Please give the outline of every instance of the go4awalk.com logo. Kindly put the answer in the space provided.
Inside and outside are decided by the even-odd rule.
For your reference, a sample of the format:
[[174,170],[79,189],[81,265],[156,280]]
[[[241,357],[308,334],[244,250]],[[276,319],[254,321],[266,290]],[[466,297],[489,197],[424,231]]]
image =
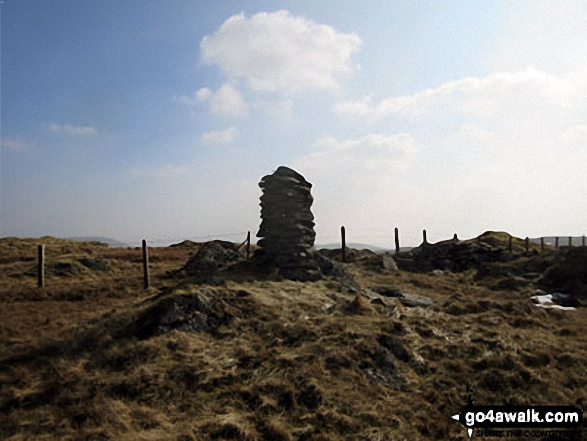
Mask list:
[[[472,390],[469,389],[469,395],[468,404],[457,414],[451,417],[460,423],[466,428],[470,438],[475,434],[490,437],[538,437],[549,436],[555,439],[572,439],[577,436],[583,422],[583,410],[579,405],[571,406],[476,406],[472,397]],[[559,429],[554,431],[548,432],[543,429]]]

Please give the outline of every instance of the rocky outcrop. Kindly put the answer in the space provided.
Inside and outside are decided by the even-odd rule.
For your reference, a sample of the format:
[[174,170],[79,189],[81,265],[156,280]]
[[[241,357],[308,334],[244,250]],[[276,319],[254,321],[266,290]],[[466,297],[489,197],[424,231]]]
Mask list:
[[259,184],[263,192],[260,199],[262,221],[257,236],[261,238],[257,243],[260,248],[259,254],[271,263],[276,265],[284,278],[305,281],[318,279],[322,276],[314,255],[315,251],[313,247],[315,238],[313,215],[310,209],[313,201],[310,190],[313,185],[306,181],[303,176],[289,168],[281,166],[271,175],[263,177]]
[[216,241],[207,242],[201,245],[197,252],[191,256],[182,269],[182,271],[191,276],[207,276],[229,265],[244,259],[243,251],[239,249],[237,245],[228,241],[214,240]]
[[426,243],[407,252],[400,253],[394,257],[400,269],[419,272],[429,272],[437,269],[458,272],[480,268],[485,262],[509,262],[523,256],[529,256],[539,254],[535,248],[525,252],[522,240],[514,238],[515,243],[513,253],[509,252],[507,241],[503,241],[502,235],[508,233],[499,233],[487,232],[476,239],[464,241],[448,240],[432,244]]
[[553,265],[547,269],[544,275],[539,281],[539,286],[549,292],[557,291],[570,294],[577,298],[581,304],[587,305],[587,247],[573,247],[559,250],[554,259]]

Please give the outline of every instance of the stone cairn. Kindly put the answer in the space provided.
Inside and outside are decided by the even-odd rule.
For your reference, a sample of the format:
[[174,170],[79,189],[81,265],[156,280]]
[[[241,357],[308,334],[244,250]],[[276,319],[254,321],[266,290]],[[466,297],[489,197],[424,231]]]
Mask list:
[[266,259],[277,266],[282,276],[287,279],[306,281],[319,279],[321,275],[319,266],[316,260],[313,246],[315,238],[313,215],[310,209],[313,202],[313,198],[310,192],[312,185],[300,174],[289,168],[281,166],[271,175],[263,177],[259,184],[264,194],[260,197],[261,215],[262,220],[257,237],[261,238],[257,243]]

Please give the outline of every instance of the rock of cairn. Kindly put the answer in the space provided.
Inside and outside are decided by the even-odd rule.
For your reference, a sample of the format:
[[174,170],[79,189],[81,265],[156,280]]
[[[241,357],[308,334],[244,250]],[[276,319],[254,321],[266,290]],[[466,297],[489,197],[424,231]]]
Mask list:
[[314,255],[313,247],[315,238],[313,215],[310,209],[313,199],[310,192],[312,185],[305,180],[303,176],[289,168],[281,166],[271,175],[263,177],[259,184],[263,192],[260,201],[262,221],[257,236],[261,238],[256,244],[263,249],[266,258],[278,267],[282,276],[288,279],[305,281],[318,279],[322,276]]

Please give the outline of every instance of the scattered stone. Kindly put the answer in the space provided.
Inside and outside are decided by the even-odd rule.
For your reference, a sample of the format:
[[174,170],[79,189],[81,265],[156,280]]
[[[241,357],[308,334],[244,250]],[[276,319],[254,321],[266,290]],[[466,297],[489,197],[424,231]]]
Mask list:
[[110,266],[107,260],[101,257],[91,258],[84,257],[79,259],[79,262],[86,267],[94,271],[105,272],[110,270]]
[[402,296],[402,292],[399,288],[392,286],[376,286],[371,288],[372,291],[374,291],[379,294],[386,297],[400,297]]
[[406,306],[411,307],[415,307],[419,306],[422,307],[426,307],[433,306],[435,302],[430,298],[422,295],[403,292],[400,298],[401,303]]
[[572,294],[580,304],[587,305],[587,247],[567,247],[559,250],[551,267],[547,269],[544,275],[539,281],[539,286],[549,292],[560,292]]
[[386,306],[392,308],[396,308],[396,303],[389,298],[385,297],[382,295],[372,290],[366,289],[362,289],[358,291],[366,298],[369,299],[372,304],[377,304]]
[[345,266],[338,262],[330,260],[319,252],[314,254],[314,256],[321,272],[324,275],[332,278],[336,280],[340,283],[343,290],[350,292],[358,292],[362,289],[359,284]]
[[[338,262],[342,262],[342,252],[340,248],[328,249],[321,249],[317,252],[329,259]],[[347,263],[351,263],[355,261],[359,255],[365,252],[365,250],[359,251],[353,248],[346,247],[345,255]],[[372,253],[368,250],[366,251]]]
[[385,253],[382,257],[382,266],[384,271],[391,272],[396,272],[399,270],[397,265],[394,259],[389,255]]
[[188,275],[209,275],[230,264],[238,262],[244,258],[242,251],[239,250],[236,244],[225,241],[216,240],[216,241],[207,242],[202,245],[195,254],[190,257],[183,269]]
[[175,329],[180,331],[193,333],[204,332],[214,333],[219,326],[230,323],[234,318],[230,311],[230,307],[223,301],[219,292],[215,289],[208,288],[195,293],[189,293],[177,292],[169,294],[157,299],[155,303],[146,309],[136,320],[133,332],[138,338],[143,339]]

